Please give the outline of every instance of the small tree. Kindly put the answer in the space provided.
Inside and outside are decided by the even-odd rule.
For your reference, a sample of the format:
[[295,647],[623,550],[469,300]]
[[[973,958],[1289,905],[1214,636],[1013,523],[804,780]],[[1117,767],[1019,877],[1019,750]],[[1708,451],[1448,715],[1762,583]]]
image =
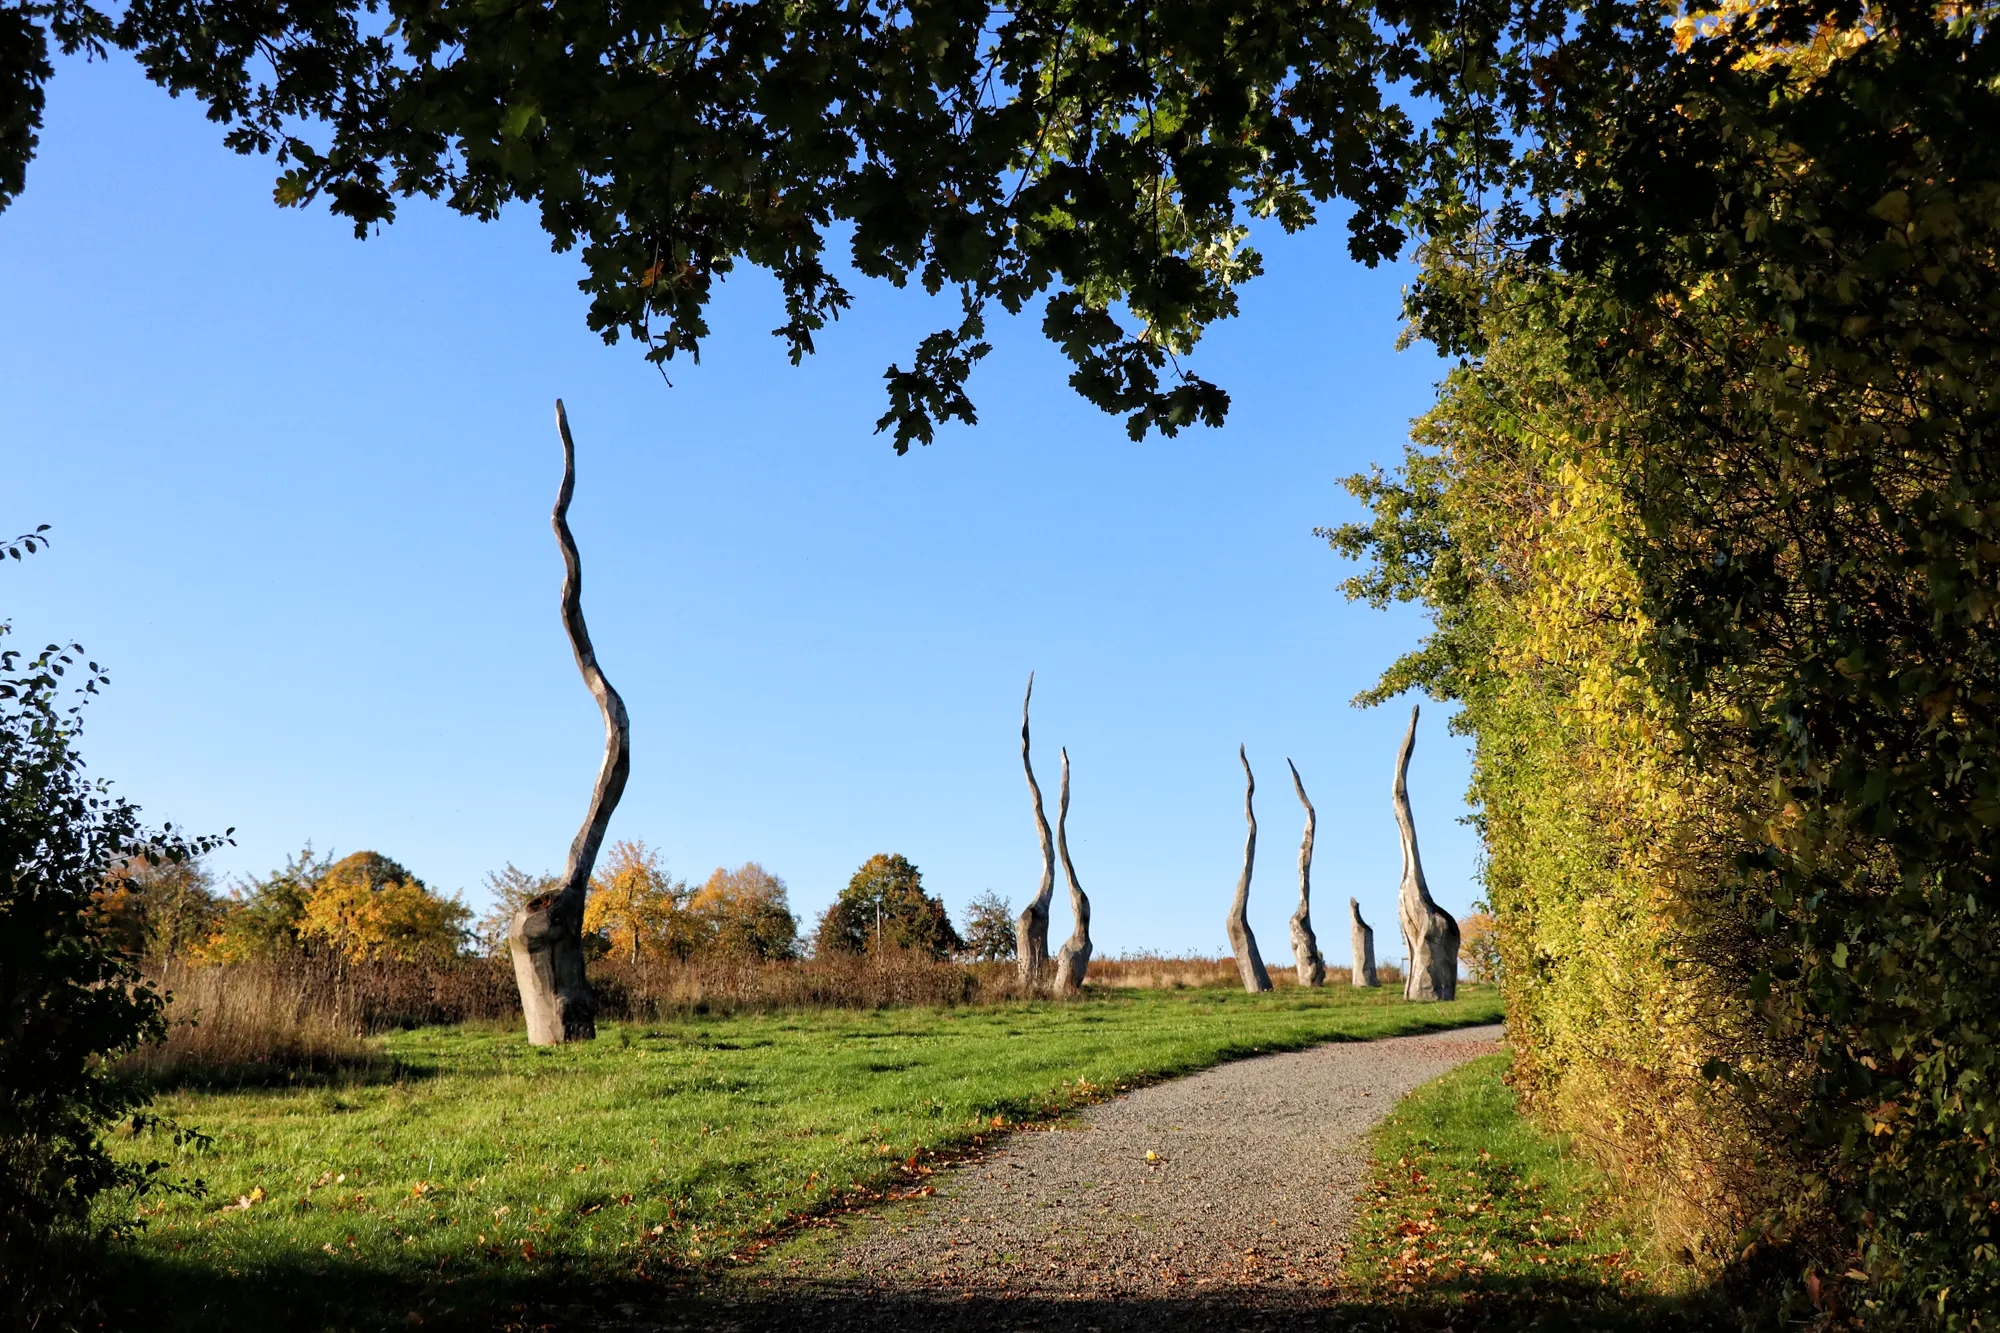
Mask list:
[[507,933],[514,917],[531,900],[557,890],[560,886],[559,877],[549,874],[534,874],[521,870],[510,862],[500,872],[489,872],[485,878],[485,887],[494,900],[493,905],[473,926],[473,935],[481,951],[489,957],[505,957],[508,953]]
[[1469,979],[1481,983],[1495,983],[1501,980],[1502,970],[1498,920],[1480,904],[1474,904],[1477,909],[1460,920],[1460,961]]
[[817,950],[822,954],[871,952],[881,948],[903,949],[941,960],[964,947],[941,901],[923,893],[920,871],[900,854],[877,854],[863,864],[822,918],[817,933]]
[[990,962],[1013,958],[1018,950],[1013,911],[1009,900],[989,890],[970,900],[965,910],[962,936],[965,954],[974,960]]
[[688,910],[689,892],[685,880],[673,879],[660,855],[640,840],[623,840],[611,845],[592,880],[582,922],[585,934],[601,940],[609,957],[633,963],[647,957],[686,960],[701,948],[704,931]]
[[687,908],[700,924],[705,938],[703,948],[717,954],[772,959],[792,958],[797,952],[797,921],[789,907],[786,884],[753,861],[731,872],[718,867],[691,899]]

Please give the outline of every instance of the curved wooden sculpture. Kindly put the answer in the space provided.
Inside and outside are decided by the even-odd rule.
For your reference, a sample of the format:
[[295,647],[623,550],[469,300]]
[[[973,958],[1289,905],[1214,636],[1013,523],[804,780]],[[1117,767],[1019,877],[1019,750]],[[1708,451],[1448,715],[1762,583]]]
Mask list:
[[1250,993],[1268,992],[1273,988],[1247,919],[1247,899],[1252,877],[1257,828],[1253,808],[1254,780],[1243,746],[1239,746],[1239,755],[1246,777],[1245,811],[1248,828],[1243,868],[1226,923],[1227,933],[1244,987]]
[[562,401],[556,400],[556,417],[564,455],[564,474],[551,521],[565,562],[560,613],[580,671],[600,709],[606,729],[606,747],[587,815],[571,846],[560,888],[530,900],[512,919],[507,937],[531,1044],[550,1045],[595,1038],[594,1001],[585,973],[581,930],[590,878],[610,818],[621,797],[629,772],[629,722],[624,704],[598,666],[582,613],[580,558],[566,518],[575,485],[574,446]]
[[1022,731],[1022,758],[1039,838],[1042,860],[1042,876],[1038,893],[1023,909],[1016,921],[1017,963],[1021,988],[1024,993],[1033,993],[1039,986],[1048,961],[1047,939],[1054,882],[1054,866],[1050,830],[1045,815],[1042,795],[1032,770],[1030,759],[1029,707],[1034,676],[1031,671],[1024,697]]
[[1399,917],[1410,966],[1405,981],[1405,999],[1426,1001],[1455,999],[1460,931],[1455,919],[1432,900],[1423,874],[1406,786],[1407,770],[1414,746],[1419,709],[1415,706],[1399,752],[1392,795],[1402,843],[1403,871],[1399,894]]
[[1298,771],[1288,757],[1287,762],[1293,778],[1296,792],[1307,814],[1299,857],[1300,898],[1298,906],[1290,921],[1290,932],[1295,967],[1300,984],[1310,987],[1324,986],[1326,969],[1310,920],[1310,877],[1316,822],[1316,813],[1304,790]]
[[1056,956],[1053,988],[1057,993],[1075,994],[1084,983],[1092,953],[1090,934],[1090,907],[1087,897],[1080,888],[1066,844],[1066,818],[1069,801],[1069,762],[1065,746],[1062,750],[1062,770],[1059,799],[1059,813],[1056,834],[1058,850],[1068,886],[1075,923],[1072,934]]
[[1351,980],[1354,987],[1379,987],[1374,948],[1374,931],[1360,915],[1357,899],[1350,897],[1352,959]]

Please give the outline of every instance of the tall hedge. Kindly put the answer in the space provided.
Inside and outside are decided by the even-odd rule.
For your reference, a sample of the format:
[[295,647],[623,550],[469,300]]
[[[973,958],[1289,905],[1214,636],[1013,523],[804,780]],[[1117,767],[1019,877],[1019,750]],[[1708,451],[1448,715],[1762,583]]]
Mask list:
[[1436,238],[1416,302],[1424,328],[1467,353],[1397,476],[1355,479],[1372,519],[1334,534],[1336,545],[1372,560],[1355,593],[1428,602],[1437,631],[1384,681],[1463,700],[1522,1061],[1519,1082],[1554,1118],[1596,1144],[1658,1202],[1668,1244],[1707,1267],[1779,1277],[1800,1309],[1837,1308],[1875,1322],[1990,1328],[2000,1307],[2000,1056],[2000,888],[1993,877],[2000,802],[2000,285],[2000,52],[1983,11],[1878,10],[1852,26],[1769,32],[1761,55],[1693,45],[1593,129],[1584,155],[1604,171],[1574,194],[1558,252],[1505,248],[1476,231]]

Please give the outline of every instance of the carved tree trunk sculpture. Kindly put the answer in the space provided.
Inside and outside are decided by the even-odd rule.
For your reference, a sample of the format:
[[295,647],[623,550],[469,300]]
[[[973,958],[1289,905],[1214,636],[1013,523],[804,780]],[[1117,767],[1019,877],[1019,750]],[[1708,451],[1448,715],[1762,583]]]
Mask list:
[[1290,933],[1296,972],[1301,985],[1320,988],[1324,984],[1326,968],[1310,920],[1310,874],[1317,814],[1305,792],[1295,765],[1288,761],[1297,794],[1307,814],[1299,857],[1300,899],[1290,923]]
[[1239,745],[1239,754],[1246,776],[1246,817],[1248,828],[1243,868],[1226,923],[1227,933],[1244,987],[1250,993],[1268,992],[1273,988],[1247,919],[1247,899],[1252,877],[1257,828],[1253,808],[1254,779],[1243,748]]
[[1022,991],[1033,994],[1041,982],[1048,960],[1047,940],[1054,883],[1054,863],[1049,826],[1045,816],[1043,799],[1030,762],[1029,706],[1032,694],[1033,675],[1031,671],[1023,704],[1022,756],[1039,838],[1043,867],[1039,891],[1021,912],[1016,921],[1017,962]]
[[566,518],[575,485],[574,446],[562,401],[556,401],[556,415],[564,456],[564,474],[551,521],[565,562],[560,613],[583,679],[599,705],[606,729],[606,747],[587,815],[570,849],[560,889],[532,898],[511,920],[508,939],[530,1043],[544,1046],[595,1038],[595,1005],[585,972],[582,925],[590,877],[611,816],[622,795],[629,772],[629,722],[624,704],[598,666],[582,612],[580,558]]
[[1419,709],[1413,705],[1412,717],[1399,751],[1392,796],[1402,842],[1403,870],[1399,896],[1399,917],[1409,962],[1405,985],[1406,1000],[1449,1000],[1455,998],[1460,931],[1455,919],[1432,900],[1423,873],[1407,791],[1407,770],[1414,746]]
[[1068,886],[1075,923],[1071,936],[1058,952],[1055,965],[1054,988],[1058,993],[1075,994],[1083,986],[1092,954],[1089,901],[1079,885],[1066,844],[1066,818],[1069,801],[1069,762],[1065,746],[1062,750],[1062,770],[1056,838],[1058,850]]
[[1372,988],[1379,986],[1374,949],[1374,932],[1359,913],[1358,900],[1350,897],[1351,941],[1353,963],[1351,979],[1353,986]]

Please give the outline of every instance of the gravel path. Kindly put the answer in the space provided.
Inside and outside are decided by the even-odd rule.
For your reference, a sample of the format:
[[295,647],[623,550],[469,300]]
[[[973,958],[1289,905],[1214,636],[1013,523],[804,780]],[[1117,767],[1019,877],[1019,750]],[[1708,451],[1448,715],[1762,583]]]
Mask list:
[[1128,1094],[1047,1129],[1014,1134],[990,1154],[939,1177],[935,1196],[868,1222],[831,1261],[768,1274],[756,1284],[765,1292],[734,1311],[739,1327],[846,1328],[897,1322],[914,1308],[950,1302],[955,1327],[1153,1327],[1165,1316],[1245,1318],[1323,1306],[1338,1277],[1343,1241],[1367,1167],[1363,1136],[1406,1092],[1468,1060],[1500,1049],[1498,1025],[1252,1058]]

